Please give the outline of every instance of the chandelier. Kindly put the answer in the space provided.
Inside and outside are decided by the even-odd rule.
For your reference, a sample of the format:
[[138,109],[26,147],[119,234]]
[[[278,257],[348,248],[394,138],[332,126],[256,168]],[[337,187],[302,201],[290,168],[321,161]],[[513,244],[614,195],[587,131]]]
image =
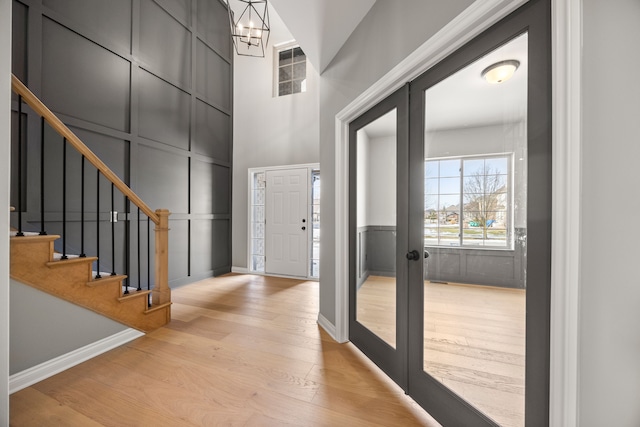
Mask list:
[[270,27],[267,0],[227,0],[230,25],[232,39],[237,55],[246,56],[264,57],[270,34]]

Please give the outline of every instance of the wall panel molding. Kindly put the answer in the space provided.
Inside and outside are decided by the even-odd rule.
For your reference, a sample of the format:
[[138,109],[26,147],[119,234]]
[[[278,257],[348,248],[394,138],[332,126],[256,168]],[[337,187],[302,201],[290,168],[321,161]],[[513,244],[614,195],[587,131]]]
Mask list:
[[[14,19],[26,21],[24,26],[16,26],[17,36],[12,62],[16,73],[28,77],[26,84],[49,104],[64,122],[109,160],[110,164],[152,208],[171,209],[170,228],[171,285],[178,285],[230,270],[231,241],[230,236],[232,113],[233,60],[226,8],[219,0],[69,0],[65,2],[50,0],[14,0]],[[38,162],[29,161],[28,170],[28,189],[27,212],[22,216],[27,220],[39,218]],[[29,159],[39,159],[39,118],[27,109],[29,139],[27,146]],[[54,230],[61,215],[60,203],[45,207],[47,220]],[[191,209],[190,196],[202,199],[196,212]],[[198,10],[207,10],[208,21],[204,24],[198,17]],[[79,196],[67,193],[68,201],[74,207]],[[194,232],[194,220],[201,229],[212,231],[204,234]],[[207,95],[197,93],[196,84],[199,80]],[[105,190],[103,206],[108,206],[109,192]],[[57,136],[51,135],[51,143],[57,146]],[[18,110],[15,101],[11,109]],[[197,64],[206,65],[198,70]]]

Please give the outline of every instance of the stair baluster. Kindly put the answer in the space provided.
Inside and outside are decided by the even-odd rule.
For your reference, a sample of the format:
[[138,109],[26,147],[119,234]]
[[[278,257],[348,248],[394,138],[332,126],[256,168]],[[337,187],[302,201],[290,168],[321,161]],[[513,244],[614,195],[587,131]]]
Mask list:
[[67,188],[66,179],[67,175],[66,160],[66,150],[67,142],[66,138],[63,138],[63,184],[62,205],[63,203],[62,212],[62,255],[61,259],[68,259],[66,252],[66,198]]
[[18,205],[18,230],[15,236],[24,236],[24,233],[22,231],[22,212],[23,208],[22,201],[22,140],[23,137],[22,132],[22,96],[18,95],[18,132],[17,130],[18,137]]
[[128,196],[125,196],[125,252],[125,273],[126,277],[125,282],[126,284],[124,293],[126,294],[130,293],[128,289],[130,284],[130,243],[131,245],[130,236],[130,221],[129,212],[130,208]]
[[117,214],[115,213],[114,202],[114,185],[112,182],[111,187],[111,209],[110,213],[111,231],[111,251],[112,267],[111,276],[116,276],[115,259],[115,223],[117,220]]
[[41,119],[41,154],[40,177],[40,193],[41,229],[38,235],[47,235],[47,232],[45,230],[45,209],[44,205],[45,201],[45,188],[44,184],[45,180],[45,139],[45,119],[43,116]]
[[140,246],[141,242],[140,235],[140,209],[138,206],[137,211],[136,221],[137,237],[137,267],[138,265],[137,275],[138,282],[136,291],[142,291],[141,284],[141,250]]
[[81,161],[81,219],[80,223],[81,233],[81,249],[79,257],[83,258],[86,257],[85,249],[84,245],[85,239],[85,157],[83,154]]
[[96,262],[96,272],[95,279],[99,279],[102,278],[100,271],[100,172],[101,171],[97,170],[96,189],[96,257],[98,258]]
[[[150,290],[151,275],[150,274],[151,266],[150,268],[151,263],[150,252],[150,219],[151,218],[147,217],[147,290]],[[150,308],[151,306],[151,294],[149,294],[148,305]]]

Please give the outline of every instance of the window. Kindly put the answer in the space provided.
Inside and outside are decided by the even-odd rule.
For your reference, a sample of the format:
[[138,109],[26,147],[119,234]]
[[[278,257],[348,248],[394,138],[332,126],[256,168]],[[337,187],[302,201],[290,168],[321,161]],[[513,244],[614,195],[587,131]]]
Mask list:
[[278,84],[278,96],[287,95],[297,93],[306,92],[306,56],[300,47],[289,47],[291,48],[282,49],[277,52],[277,58],[278,62],[277,66]]
[[264,170],[251,175],[251,230],[251,250],[250,271],[255,272],[260,272],[264,273],[265,269],[265,201],[266,195],[265,174]]
[[510,198],[511,155],[496,155],[496,156],[437,159],[425,161],[425,197],[424,230],[425,246],[451,246],[486,247],[510,249],[513,232],[511,217]]
[[311,177],[311,200],[312,204],[311,208],[312,214],[312,229],[310,269],[310,277],[315,278],[319,278],[320,238],[320,172],[317,170],[313,170]]

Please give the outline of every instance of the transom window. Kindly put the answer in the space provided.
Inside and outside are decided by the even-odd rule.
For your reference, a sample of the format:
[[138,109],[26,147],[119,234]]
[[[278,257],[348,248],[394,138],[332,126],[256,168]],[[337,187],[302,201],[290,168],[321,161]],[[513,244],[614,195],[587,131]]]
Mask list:
[[512,245],[513,227],[511,217],[511,170],[512,156],[508,154],[482,157],[466,157],[425,160],[425,193],[424,238],[425,246],[453,246],[486,247],[510,249]]
[[280,50],[277,55],[278,61],[277,67],[278,81],[278,96],[282,96],[297,93],[306,92],[306,56],[300,47],[292,47]]

